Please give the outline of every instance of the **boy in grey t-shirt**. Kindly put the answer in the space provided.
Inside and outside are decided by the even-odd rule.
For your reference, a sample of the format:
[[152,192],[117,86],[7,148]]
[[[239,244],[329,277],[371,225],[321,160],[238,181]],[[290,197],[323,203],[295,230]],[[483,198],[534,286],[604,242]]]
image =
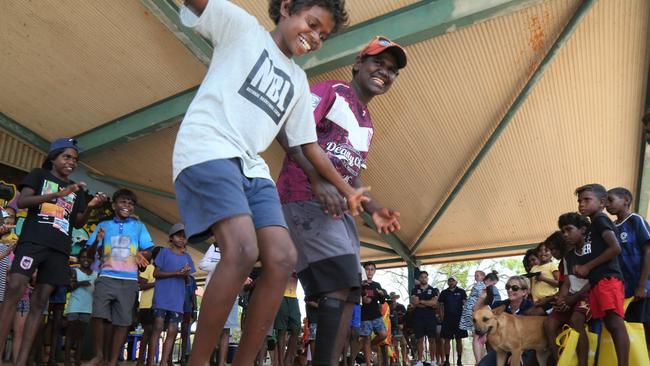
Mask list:
[[185,2],[188,7],[181,10],[182,22],[210,40],[214,46],[213,61],[181,125],[174,148],[173,173],[180,213],[190,242],[213,234],[220,246],[222,259],[213,273],[221,281],[211,281],[206,290],[202,305],[211,311],[201,312],[190,360],[191,365],[202,365],[207,362],[219,335],[214,329],[222,329],[230,308],[221,305],[232,303],[253,265],[260,258],[265,271],[258,281],[258,289],[250,302],[244,333],[232,365],[251,365],[255,355],[279,306],[283,290],[296,262],[296,252],[287,230],[276,189],[266,164],[259,154],[268,147],[281,130],[291,146],[301,145],[305,154],[323,177],[333,183],[347,199],[351,212],[358,212],[364,189],[355,190],[341,178],[317,143],[306,75],[290,58],[295,55],[302,55],[319,48],[323,40],[345,23],[347,17],[342,0],[298,0],[290,1],[271,0],[269,12],[277,27],[269,33],[250,15],[230,2],[222,0],[196,0]]

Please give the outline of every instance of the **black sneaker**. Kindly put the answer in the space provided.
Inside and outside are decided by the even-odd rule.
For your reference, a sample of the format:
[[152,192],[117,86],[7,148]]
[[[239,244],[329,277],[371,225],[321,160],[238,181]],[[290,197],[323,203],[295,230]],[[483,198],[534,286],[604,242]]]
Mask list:
[[463,366],[463,364],[461,360],[458,360],[457,362],[457,366]]
[[450,364],[448,360],[446,360],[443,364],[443,366],[450,366]]

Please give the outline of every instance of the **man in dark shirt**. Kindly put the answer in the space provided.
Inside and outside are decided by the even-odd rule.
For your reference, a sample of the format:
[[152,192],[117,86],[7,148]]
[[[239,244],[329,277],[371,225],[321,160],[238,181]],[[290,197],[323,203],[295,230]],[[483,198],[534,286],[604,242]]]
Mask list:
[[415,336],[417,340],[417,352],[418,360],[414,366],[423,366],[422,362],[424,355],[424,336],[426,335],[429,341],[429,351],[431,360],[435,360],[436,350],[435,344],[436,326],[436,321],[435,310],[438,305],[439,290],[433,287],[428,284],[428,273],[422,270],[419,275],[419,285],[414,288],[411,293],[411,302],[415,307],[413,315]]
[[457,280],[454,276],[448,278],[448,288],[442,291],[438,300],[439,305],[442,309],[443,317],[441,335],[444,341],[445,359],[444,366],[449,366],[450,362],[449,353],[450,355],[450,340],[456,338],[457,364],[462,366],[461,358],[463,349],[462,340],[468,336],[467,331],[459,329],[460,317],[462,313],[464,303],[467,298],[465,290],[457,287]]
[[401,296],[392,291],[390,294],[390,310],[391,332],[392,341],[394,352],[398,355],[397,358],[399,358],[401,348],[402,362],[403,365],[409,365],[408,353],[406,340],[403,333],[404,319],[407,311],[403,304],[396,302]]
[[374,282],[373,278],[376,271],[376,265],[372,262],[368,262],[364,264],[367,280],[363,281],[361,291],[362,296],[361,319],[361,326],[360,333],[366,365],[371,365],[371,338],[373,331],[377,336],[372,340],[372,345],[378,345],[382,343],[387,335],[386,329],[379,306],[385,302],[386,293],[378,282]]

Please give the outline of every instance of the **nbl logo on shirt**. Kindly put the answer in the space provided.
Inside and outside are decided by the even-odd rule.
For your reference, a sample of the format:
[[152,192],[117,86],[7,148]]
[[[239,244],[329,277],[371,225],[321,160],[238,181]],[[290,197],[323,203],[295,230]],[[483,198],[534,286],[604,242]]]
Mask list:
[[273,120],[276,125],[279,124],[287,109],[293,97],[294,92],[292,83],[288,75],[280,69],[274,67],[273,62],[270,58],[268,52],[264,50],[238,92],[242,96],[261,109]]

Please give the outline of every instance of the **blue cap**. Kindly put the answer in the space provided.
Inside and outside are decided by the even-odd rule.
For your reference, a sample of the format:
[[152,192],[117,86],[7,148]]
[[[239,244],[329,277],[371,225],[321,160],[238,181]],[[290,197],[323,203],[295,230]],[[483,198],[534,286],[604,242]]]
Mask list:
[[68,148],[72,148],[78,151],[77,142],[74,138],[61,138],[52,142],[49,149],[49,153],[50,153],[56,150]]

